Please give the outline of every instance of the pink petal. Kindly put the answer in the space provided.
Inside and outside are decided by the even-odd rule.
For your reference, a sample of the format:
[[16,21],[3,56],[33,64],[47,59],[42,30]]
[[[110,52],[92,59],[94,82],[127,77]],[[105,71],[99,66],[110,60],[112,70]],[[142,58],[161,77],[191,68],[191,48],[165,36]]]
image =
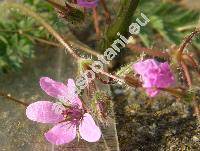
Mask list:
[[143,75],[148,72],[148,70],[152,68],[156,68],[158,65],[157,64],[158,62],[153,59],[148,59],[144,61],[140,61],[133,64],[133,68],[135,71],[137,73],[141,75]]
[[45,138],[51,143],[57,145],[61,145],[67,143],[68,143],[74,140],[76,136],[76,126],[70,124],[66,122],[58,124],[55,126],[50,130],[46,133],[45,134]]
[[28,106],[26,110],[26,115],[30,120],[39,122],[44,123],[57,123],[63,120],[64,120],[63,116],[60,114],[55,113],[53,106],[54,106],[54,103],[47,101],[40,101],[33,103]]
[[67,87],[67,86],[60,82],[57,82],[47,77],[42,77],[40,80],[40,85],[43,90],[49,95],[56,98],[60,99],[64,99],[66,97]]
[[95,142],[99,140],[101,136],[101,132],[100,128],[96,125],[94,120],[90,114],[86,113],[85,112],[82,123],[79,126],[79,130],[81,137],[85,140],[89,142]]
[[76,92],[76,86],[73,79],[69,79],[67,85],[67,97],[66,97],[68,101],[72,104],[78,104],[82,109],[82,103],[78,96],[78,94]]
[[136,73],[140,74],[143,83],[143,87],[146,88],[146,91],[149,96],[152,97],[156,96],[160,91],[157,89],[156,91],[155,87],[158,88],[165,88],[170,86],[174,84],[175,83],[175,79],[171,70],[170,71],[170,66],[167,62],[163,63],[157,61],[153,59],[146,59],[148,60],[138,62],[133,65],[133,69],[134,69]]

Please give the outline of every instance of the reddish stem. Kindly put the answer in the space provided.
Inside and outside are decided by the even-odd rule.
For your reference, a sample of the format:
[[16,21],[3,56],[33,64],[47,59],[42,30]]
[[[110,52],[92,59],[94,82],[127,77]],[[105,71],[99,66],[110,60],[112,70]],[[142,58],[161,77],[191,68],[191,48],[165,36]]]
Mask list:
[[101,75],[96,74],[97,79],[99,80],[104,84],[110,84],[108,85],[113,84],[115,84],[117,82],[113,80],[114,79],[109,77],[109,79],[107,80],[102,79],[100,76]]
[[106,21],[109,25],[111,22],[111,16],[106,4],[105,0],[100,0],[101,3],[104,9],[105,13],[104,12],[106,19]]
[[199,33],[200,31],[200,30],[196,28],[189,36],[185,38],[185,39],[181,45],[179,49],[180,55],[182,55],[184,50],[190,42],[191,42],[195,35]]
[[192,81],[190,75],[189,70],[187,66],[184,61],[181,61],[181,65],[184,72],[185,77],[187,81],[189,87],[193,86],[192,85]]
[[187,54],[183,54],[182,57],[184,59],[188,60],[194,68],[198,67],[198,65],[194,58]]
[[162,52],[158,50],[153,50],[149,48],[146,48],[139,46],[131,44],[128,44],[127,47],[131,50],[135,52],[142,53],[140,52],[144,52],[151,56],[158,57],[170,58],[169,54],[166,52]]
[[93,10],[93,16],[95,29],[97,38],[101,37],[100,36],[100,32],[99,23],[99,18],[97,10],[97,7],[94,7]]
[[106,76],[116,81],[123,83],[125,83],[124,80],[125,79],[122,79],[116,76],[106,72],[102,70],[98,70],[101,74]]
[[6,93],[0,92],[0,96],[1,96],[12,101],[20,104],[26,107],[29,105],[30,104],[28,104],[17,99]]
[[162,91],[168,92],[168,93],[172,94],[177,97],[181,97],[184,96],[184,89],[180,88],[156,88]]

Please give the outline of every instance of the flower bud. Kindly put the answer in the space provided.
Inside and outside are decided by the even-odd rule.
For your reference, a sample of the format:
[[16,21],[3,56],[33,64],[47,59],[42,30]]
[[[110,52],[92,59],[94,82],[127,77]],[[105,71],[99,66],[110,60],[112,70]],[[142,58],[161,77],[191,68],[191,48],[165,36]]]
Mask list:
[[97,116],[99,120],[103,122],[103,120],[107,119],[108,116],[111,111],[111,99],[105,92],[101,91],[97,91],[94,96],[92,102],[92,108]]
[[126,84],[132,87],[141,87],[142,85],[142,83],[132,75],[126,75],[124,78]]
[[65,6],[62,5],[50,0],[47,1],[56,9],[56,10],[59,16],[60,17],[64,19],[73,24],[77,24],[83,22],[84,20],[84,14],[83,9],[80,8],[74,5],[68,4],[70,3],[65,3]]

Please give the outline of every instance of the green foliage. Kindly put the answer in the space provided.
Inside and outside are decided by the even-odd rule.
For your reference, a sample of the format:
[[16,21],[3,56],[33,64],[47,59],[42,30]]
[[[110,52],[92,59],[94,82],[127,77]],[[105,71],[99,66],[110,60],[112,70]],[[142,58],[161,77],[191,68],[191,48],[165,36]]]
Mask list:
[[[50,36],[44,28],[37,24],[35,20],[29,17],[20,14],[20,10],[11,10],[9,11],[4,13],[0,17],[0,73],[3,73],[10,70],[15,70],[20,68],[25,59],[33,58],[34,56],[34,43],[36,38],[41,38],[48,39],[52,38]],[[41,13],[42,16],[52,24],[55,22],[57,22],[56,18],[56,14],[54,13],[54,9],[49,5],[46,2],[38,0],[24,0],[24,4],[28,5],[34,10]],[[59,27],[57,23],[56,25],[57,29]]]
[[[141,32],[139,36],[142,42],[146,47],[150,47],[155,42],[157,34],[164,39],[163,40],[170,44],[180,44],[185,35],[191,32],[197,24],[198,22],[200,12],[191,11],[181,7],[173,3],[167,3],[160,0],[140,0],[139,6],[135,15],[134,15],[134,11],[138,3],[138,0],[120,0],[121,4],[119,9],[118,14],[113,23],[108,28],[105,33],[103,41],[100,44],[101,50],[105,50],[113,41],[116,37],[118,32],[125,35],[131,22],[135,20],[140,14],[142,12],[148,16],[151,20],[145,28],[142,28]],[[20,14],[20,10],[16,11],[10,11],[9,13],[5,12],[0,12],[0,72],[4,72],[8,70],[19,69],[23,63],[24,59],[28,59],[34,57],[34,45],[33,43],[37,37],[46,39],[50,39],[51,37],[48,33],[31,18],[24,16]],[[53,8],[49,4],[44,1],[38,0],[23,0],[23,3],[30,6],[34,10],[38,12],[51,24],[58,30],[63,24],[57,17]],[[200,40],[196,39],[193,43],[196,47],[200,49]],[[75,16],[77,15],[75,12]],[[136,17],[132,17],[133,15]]]
[[[155,35],[160,35],[163,39],[165,41],[169,44],[176,44],[176,45],[180,44],[184,37],[194,29],[194,27],[198,26],[199,16],[200,16],[200,12],[189,10],[178,5],[174,3],[171,3],[163,2],[160,0],[141,0],[139,4],[138,10],[135,16],[135,17],[140,16],[141,11],[142,12],[149,17],[151,21],[149,23],[145,28],[143,28],[139,36],[146,47],[150,47],[155,41]],[[195,40],[193,44],[200,49],[200,41],[196,40]],[[135,20],[135,18],[132,19]]]

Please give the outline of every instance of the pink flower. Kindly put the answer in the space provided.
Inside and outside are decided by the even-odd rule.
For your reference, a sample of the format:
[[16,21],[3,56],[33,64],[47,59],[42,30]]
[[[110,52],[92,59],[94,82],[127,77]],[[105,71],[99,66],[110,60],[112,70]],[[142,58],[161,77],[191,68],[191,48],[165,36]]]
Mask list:
[[77,4],[80,6],[87,8],[89,8],[96,7],[99,1],[100,0],[77,0]]
[[156,96],[159,92],[159,90],[155,88],[166,88],[172,85],[175,81],[175,79],[170,69],[170,67],[168,63],[167,62],[163,63],[157,61],[153,59],[148,59],[144,61],[140,61],[134,64],[133,63],[133,68],[136,72],[136,73],[140,75],[143,82],[143,87],[146,88],[146,91],[149,96],[152,97]]
[[64,103],[61,113],[55,112],[55,103],[48,101],[39,101],[31,104],[27,107],[26,112],[27,117],[32,121],[36,121],[42,123],[47,123],[54,124],[54,127],[45,134],[46,139],[51,143],[57,145],[68,143],[74,140],[76,136],[77,130],[78,129],[81,137],[85,140],[89,142],[95,142],[99,140],[101,136],[100,128],[96,125],[94,120],[90,114],[85,112],[85,110],[83,109],[81,101],[78,96],[75,92],[75,85],[73,80],[69,78],[67,86],[62,83],[57,82],[47,77],[42,77],[40,80],[40,85],[43,90],[49,95],[63,101]]

